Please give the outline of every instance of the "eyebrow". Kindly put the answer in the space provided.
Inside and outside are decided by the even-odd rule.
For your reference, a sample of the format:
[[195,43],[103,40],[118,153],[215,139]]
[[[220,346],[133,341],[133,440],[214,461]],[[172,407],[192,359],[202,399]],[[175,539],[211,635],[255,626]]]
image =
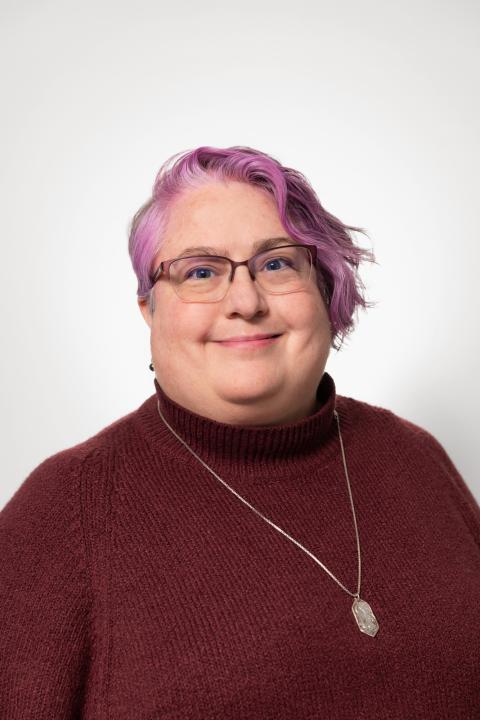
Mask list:
[[[290,237],[277,237],[267,238],[257,241],[253,245],[253,254],[257,254],[258,252],[278,246],[279,243],[294,244],[294,242]],[[185,248],[177,257],[179,258],[190,255],[207,254],[228,256],[226,250],[221,251],[221,249],[208,246],[197,246]]]

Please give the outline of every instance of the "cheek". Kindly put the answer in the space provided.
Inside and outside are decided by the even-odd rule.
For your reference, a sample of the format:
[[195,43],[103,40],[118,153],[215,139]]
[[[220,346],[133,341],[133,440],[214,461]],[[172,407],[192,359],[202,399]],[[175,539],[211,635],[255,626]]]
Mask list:
[[155,326],[156,343],[167,344],[171,346],[180,346],[184,343],[203,342],[207,337],[213,322],[212,311],[206,304],[190,303],[184,303],[176,297],[158,303],[156,311],[158,317]]
[[287,328],[292,331],[296,331],[309,336],[319,334],[325,327],[329,327],[329,320],[327,311],[319,293],[313,292],[311,293],[300,293],[294,298],[294,294],[282,296],[281,309],[281,313]]

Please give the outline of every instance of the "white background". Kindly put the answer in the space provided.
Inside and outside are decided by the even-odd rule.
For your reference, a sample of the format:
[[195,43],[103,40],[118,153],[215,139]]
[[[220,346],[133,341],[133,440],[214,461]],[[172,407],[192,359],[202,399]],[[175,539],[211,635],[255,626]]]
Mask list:
[[2,131],[1,136],[2,315],[1,390],[1,507],[36,465],[53,453],[78,443],[138,406],[154,391],[148,331],[135,300],[136,282],[127,253],[127,226],[134,212],[147,198],[160,163],[174,153],[201,145],[250,145],[307,174],[325,207],[346,223],[365,227],[371,239],[359,237],[360,244],[373,247],[379,264],[363,270],[368,297],[379,304],[358,316],[358,326],[339,354],[332,352],[326,368],[334,378],[338,393],[385,407],[427,429],[439,439],[476,496],[480,500],[479,460],[478,203],[479,131],[479,3],[463,1],[281,2],[104,1],[60,2],[10,0],[1,4]]

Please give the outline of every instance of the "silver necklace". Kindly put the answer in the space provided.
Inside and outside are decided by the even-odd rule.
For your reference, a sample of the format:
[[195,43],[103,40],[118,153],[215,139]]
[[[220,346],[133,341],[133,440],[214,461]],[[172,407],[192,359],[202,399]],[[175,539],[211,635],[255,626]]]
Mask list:
[[352,494],[349,479],[342,438],[340,430],[340,422],[338,413],[335,409],[333,413],[337,423],[338,432],[351,506],[356,536],[358,563],[358,574],[357,591],[352,593],[334,576],[332,572],[307,549],[282,529],[261,513],[232,488],[212,469],[196,453],[176,432],[165,419],[160,410],[160,404],[157,399],[157,409],[162,420],[173,434],[197,459],[202,465],[247,506],[263,519],[304,551],[347,593],[354,598],[352,606],[352,612],[360,631],[372,637],[377,634],[379,627],[378,622],[368,602],[360,598],[361,572],[361,558],[360,543]]

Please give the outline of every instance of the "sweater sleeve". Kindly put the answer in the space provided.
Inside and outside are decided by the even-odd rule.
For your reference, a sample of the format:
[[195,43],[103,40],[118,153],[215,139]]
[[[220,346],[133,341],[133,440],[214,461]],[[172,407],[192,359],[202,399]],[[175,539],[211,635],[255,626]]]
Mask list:
[[26,479],[0,513],[0,720],[55,720],[80,718],[84,685],[88,671],[89,651],[89,593],[81,523],[79,497],[80,460],[67,450],[46,459]]

